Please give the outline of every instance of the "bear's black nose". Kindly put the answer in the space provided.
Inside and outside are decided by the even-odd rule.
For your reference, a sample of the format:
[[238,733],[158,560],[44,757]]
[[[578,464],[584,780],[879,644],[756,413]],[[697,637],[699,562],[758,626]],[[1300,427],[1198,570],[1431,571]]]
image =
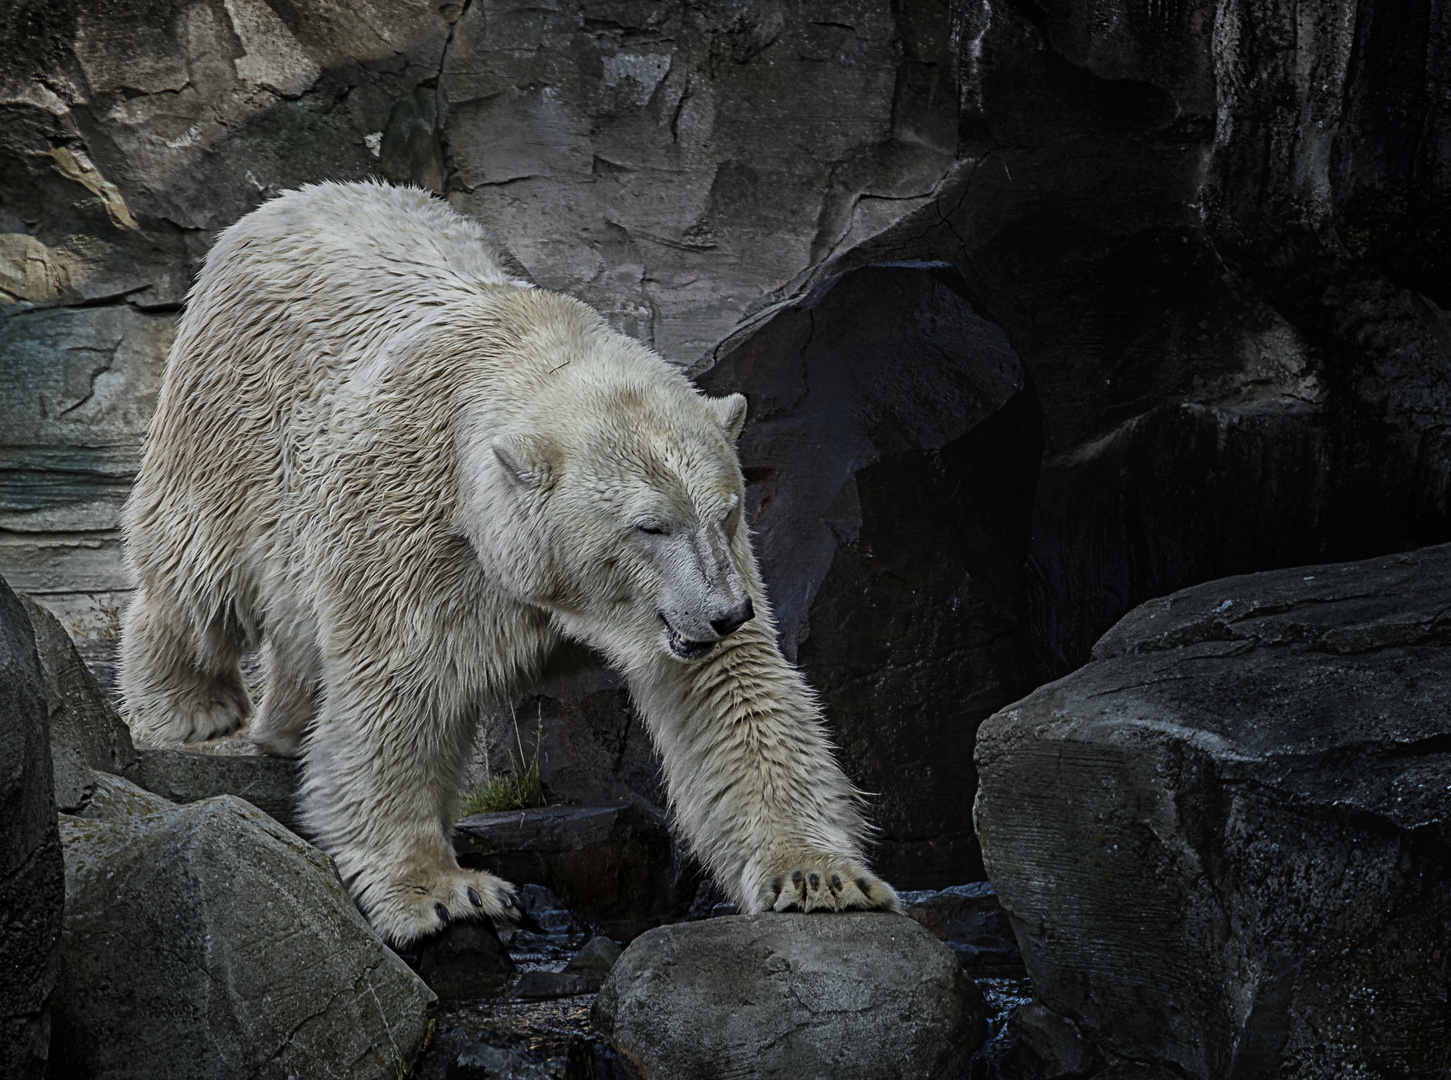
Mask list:
[[720,619],[711,621],[712,629],[722,638],[729,635],[754,617],[754,610],[752,601],[749,595],[739,607],[732,613]]

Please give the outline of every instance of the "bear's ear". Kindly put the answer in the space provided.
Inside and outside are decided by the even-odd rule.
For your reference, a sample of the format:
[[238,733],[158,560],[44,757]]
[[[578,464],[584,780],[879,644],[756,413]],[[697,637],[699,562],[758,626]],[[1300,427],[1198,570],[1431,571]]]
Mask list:
[[747,411],[747,399],[741,394],[735,393],[723,397],[715,398],[707,398],[707,402],[716,414],[718,422],[728,442],[734,443],[739,437],[743,429]]
[[532,434],[511,434],[496,436],[491,441],[492,450],[503,467],[506,474],[515,485],[535,490],[543,489],[551,484],[554,463],[547,444],[543,437]]

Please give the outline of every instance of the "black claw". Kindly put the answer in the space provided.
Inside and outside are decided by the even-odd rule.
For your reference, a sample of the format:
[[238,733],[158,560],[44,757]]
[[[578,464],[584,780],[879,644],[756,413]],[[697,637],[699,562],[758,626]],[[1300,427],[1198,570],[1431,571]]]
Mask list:
[[816,873],[812,873],[809,877],[809,882],[812,890],[818,890],[820,883],[820,878]]
[[515,906],[515,901],[513,896],[509,894],[505,894],[502,901],[504,907],[508,909],[513,909]]
[[799,869],[794,871],[793,871],[791,880],[793,885],[799,888],[801,886],[803,879],[803,873]]
[[473,886],[467,887],[467,897],[472,904],[477,907],[483,907],[483,902],[481,896]]
[[830,879],[832,890],[836,892],[840,891],[842,887],[842,880],[839,874],[833,874]]
[[870,896],[870,888],[868,880],[864,877],[857,879],[857,886],[864,896]]
[[435,913],[444,923],[448,923],[450,919],[450,913],[447,907],[442,902],[436,902],[434,906]]
[[782,879],[778,876],[771,878],[769,886],[770,892],[774,895],[779,895],[782,888]]

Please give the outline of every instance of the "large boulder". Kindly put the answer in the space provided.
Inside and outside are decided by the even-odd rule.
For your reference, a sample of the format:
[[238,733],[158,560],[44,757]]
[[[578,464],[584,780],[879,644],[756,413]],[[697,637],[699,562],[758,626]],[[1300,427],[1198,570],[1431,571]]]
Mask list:
[[990,718],[979,731],[977,825],[990,875],[1013,925],[1039,1002],[1070,1020],[1104,1051],[1195,1077],[1444,1077],[1451,1052],[1446,1013],[1451,920],[1451,545],[1357,563],[1307,567],[1215,581],[1141,606],[1103,637],[1089,665]]
[[50,1033],[50,1002],[57,975],[64,890],[64,872],[52,786],[52,772],[45,688],[30,623],[19,599],[0,578],[0,1062],[5,1062],[5,1075],[27,1080],[45,1076]]
[[722,1076],[747,1075],[766,1079],[844,1075],[863,1080],[924,1080],[952,1074],[982,1043],[986,1008],[983,997],[951,952],[912,919],[878,914],[730,916],[660,927],[637,938],[616,962],[593,1007],[593,1020],[644,1080],[710,1080]]
[[82,816],[61,816],[66,866],[66,902],[61,975],[54,1006],[54,1074],[125,1078],[161,1076],[281,1078],[302,1076],[392,1079],[405,1072],[426,1035],[433,994],[372,931],[347,895],[330,860],[249,804],[226,795],[179,807],[120,778],[98,774],[97,788]]

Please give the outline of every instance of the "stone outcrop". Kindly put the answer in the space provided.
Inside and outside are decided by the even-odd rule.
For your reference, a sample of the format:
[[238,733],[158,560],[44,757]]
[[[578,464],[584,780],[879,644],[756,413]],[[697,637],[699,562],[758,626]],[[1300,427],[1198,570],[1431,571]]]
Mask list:
[[594,1022],[644,1080],[711,1080],[721,1076],[748,1075],[765,1079],[848,1074],[865,1080],[905,1080],[952,1075],[983,1040],[985,1008],[983,998],[950,951],[913,920],[880,914],[767,915],[727,917],[660,927],[636,938],[615,964],[593,1008]]
[[1451,926],[1451,657],[1451,545],[1391,557],[1270,572],[1212,582],[1140,606],[1102,638],[1089,665],[990,718],[980,729],[977,824],[990,874],[1015,930],[1037,997],[1111,1055],[1153,1064],[1188,1077],[1427,1077],[1444,1075],[1451,1048],[1445,1017]]
[[84,806],[95,788],[95,771],[136,778],[140,759],[127,728],[106,699],[95,678],[78,653],[70,637],[52,613],[26,596],[20,599],[35,631],[36,647],[44,682],[48,713],[56,809],[72,814]]
[[226,795],[179,807],[120,778],[98,774],[96,790],[82,816],[62,816],[60,827],[65,848],[66,900],[61,972],[54,1005],[53,1075],[259,1077],[316,1076],[392,1079],[405,1070],[424,1040],[432,994],[366,924],[343,888],[330,859],[245,802]]
[[52,993],[57,977],[64,889],[64,873],[53,795],[46,692],[31,625],[21,601],[0,578],[0,914],[0,1061],[4,1061],[6,1074],[21,1080],[39,1080],[46,1075]]

